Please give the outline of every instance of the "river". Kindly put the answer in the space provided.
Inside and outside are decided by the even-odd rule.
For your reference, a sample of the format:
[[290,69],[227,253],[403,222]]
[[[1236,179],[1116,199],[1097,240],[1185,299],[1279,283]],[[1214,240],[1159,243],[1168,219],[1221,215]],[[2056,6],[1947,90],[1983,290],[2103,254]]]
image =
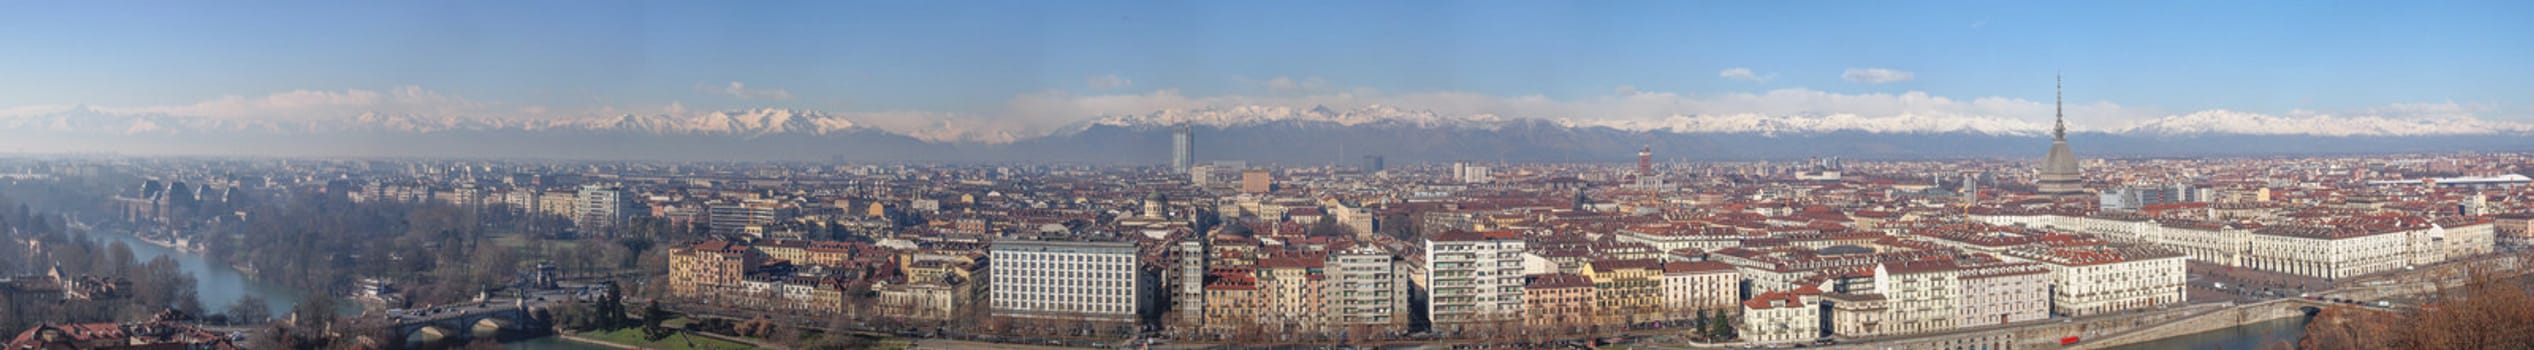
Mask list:
[[[288,315],[291,309],[307,297],[308,292],[298,289],[248,278],[244,273],[225,264],[218,263],[201,254],[181,251],[149,243],[127,234],[95,233],[89,236],[103,239],[107,242],[120,242],[130,247],[137,259],[145,262],[165,255],[174,258],[181,270],[195,277],[197,293],[207,312],[222,312],[245,296],[253,295],[264,299],[274,316]],[[568,341],[555,336],[547,336],[503,344],[509,349],[555,349],[559,350],[612,349],[607,347]],[[347,315],[358,311],[358,305],[345,305]]]
[[2142,343],[2113,347],[2116,350],[2177,349],[2230,349],[2237,350],[2268,349],[2271,345],[2285,342],[2291,345],[2305,334],[2306,318],[2292,318],[2251,324],[2224,329],[2156,340]]
[[291,309],[306,298],[307,292],[294,288],[250,279],[243,273],[225,264],[218,263],[201,254],[180,251],[146,242],[127,234],[95,233],[89,236],[103,239],[107,242],[119,242],[129,246],[138,260],[145,262],[163,256],[169,256],[177,262],[181,269],[196,279],[196,290],[206,312],[222,312],[245,296],[254,295],[263,299],[274,316],[288,315]]

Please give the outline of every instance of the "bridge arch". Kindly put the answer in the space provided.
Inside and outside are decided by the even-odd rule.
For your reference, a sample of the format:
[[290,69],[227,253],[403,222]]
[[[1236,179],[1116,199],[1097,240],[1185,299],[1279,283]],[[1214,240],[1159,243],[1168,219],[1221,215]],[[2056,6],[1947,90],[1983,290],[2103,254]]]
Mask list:
[[472,324],[470,335],[472,339],[498,338],[503,330],[511,328],[517,323],[506,319],[495,317],[488,317],[477,321]]
[[416,329],[405,336],[404,342],[409,348],[438,343],[449,339],[452,334],[450,330],[436,326],[424,326]]

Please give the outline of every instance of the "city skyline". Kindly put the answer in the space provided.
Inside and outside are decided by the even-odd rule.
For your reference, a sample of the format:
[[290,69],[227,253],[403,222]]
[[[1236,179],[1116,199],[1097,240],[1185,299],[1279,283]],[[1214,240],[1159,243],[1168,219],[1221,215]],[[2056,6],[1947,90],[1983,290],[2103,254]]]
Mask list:
[[[42,116],[104,121],[99,115],[168,117],[150,123],[106,121],[94,128],[121,133],[234,131],[189,129],[170,124],[356,123],[371,115],[429,122],[495,120],[513,124],[775,108],[821,112],[841,121],[938,144],[1005,144],[1052,136],[1115,116],[1247,107],[1354,110],[1378,105],[1454,117],[1489,116],[1633,130],[1734,131],[1717,125],[1793,123],[1880,133],[1969,130],[2013,134],[2047,130],[2051,115],[2043,76],[2072,75],[2067,112],[2072,131],[2120,133],[2187,132],[2340,136],[2498,134],[2534,131],[2534,107],[2509,98],[2534,92],[2534,72],[2506,60],[2534,49],[2533,25],[2501,14],[2524,12],[2526,4],[2502,2],[2298,7],[2288,3],[2174,4],[1740,4],[1706,3],[1530,4],[1177,4],[1100,2],[1057,5],[1010,3],[959,9],[911,8],[860,3],[711,5],[644,3],[598,8],[535,4],[336,5],[299,3],[144,6],[105,4],[21,5],[0,40],[40,53],[0,59],[0,72],[19,82],[0,88],[0,118],[19,129],[50,130]],[[264,24],[223,27],[221,20]]]
[[2441,349],[2524,348],[2534,336],[2534,203],[2534,67],[2513,60],[2534,53],[2534,2],[1833,2],[1620,1],[1616,2],[1171,2],[1116,0],[978,3],[563,1],[350,3],[286,0],[248,3],[0,3],[0,122],[0,314],[5,349],[842,349],[1607,348],[2346,348]]

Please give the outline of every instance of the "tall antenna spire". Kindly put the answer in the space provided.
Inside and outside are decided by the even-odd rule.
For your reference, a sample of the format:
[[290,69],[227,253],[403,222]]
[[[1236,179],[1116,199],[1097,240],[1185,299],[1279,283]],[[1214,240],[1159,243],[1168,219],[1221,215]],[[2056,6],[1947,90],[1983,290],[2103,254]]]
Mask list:
[[2056,79],[2056,85],[2054,85],[2054,105],[2056,112],[2054,130],[2054,140],[2065,141],[2064,104],[2063,91],[2064,83],[2063,77],[2054,74],[2054,79]]

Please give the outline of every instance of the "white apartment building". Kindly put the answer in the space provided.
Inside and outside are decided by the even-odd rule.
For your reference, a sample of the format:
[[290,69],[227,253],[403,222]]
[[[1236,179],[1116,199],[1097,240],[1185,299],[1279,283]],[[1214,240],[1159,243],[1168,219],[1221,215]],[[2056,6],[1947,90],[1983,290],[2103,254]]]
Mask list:
[[574,208],[574,224],[585,233],[611,229],[624,223],[631,214],[632,208],[630,195],[620,188],[592,184],[582,186],[577,195]]
[[578,207],[578,193],[566,191],[553,191],[538,194],[536,199],[537,203],[535,207],[537,213],[568,217],[577,219]]
[[993,242],[989,249],[990,289],[991,311],[994,316],[1059,320],[1079,320],[1109,322],[1134,321],[1141,305],[1141,282],[1136,269],[1138,250],[1133,242],[1095,242],[1007,239]]
[[2495,250],[2495,230],[2491,220],[2473,217],[2458,217],[2435,220],[2417,217],[2363,217],[2342,222],[2252,227],[2224,222],[2166,218],[2148,220],[2141,216],[2114,214],[2090,216],[2005,214],[1974,215],[1975,220],[1994,224],[2052,228],[2092,234],[2110,241],[2155,245],[2206,263],[2323,278],[2341,278],[2442,262],[2457,257],[2485,254]]
[[1695,248],[1710,252],[1726,248],[1740,246],[1742,240],[1750,238],[1729,227],[1690,225],[1651,225],[1623,228],[1616,233],[1619,241],[1644,244],[1660,252],[1668,252],[1684,248]]
[[1957,327],[1968,328],[2048,319],[2050,310],[2050,270],[2036,263],[1999,263],[1967,266],[1956,276],[1960,291],[1957,297],[1957,309],[1961,317],[1956,323]]
[[1489,172],[1489,168],[1483,165],[1467,162],[1454,162],[1452,178],[1463,183],[1486,183],[1494,181]]
[[1954,329],[1960,315],[1957,309],[1959,285],[1955,265],[1946,261],[1928,261],[1924,262],[1908,262],[1889,266],[1877,264],[1874,284],[1876,292],[1883,295],[1888,311],[1882,322],[1883,334],[1906,334]]
[[2425,219],[2407,218],[2389,225],[2295,226],[2274,226],[2253,230],[2243,267],[2330,279],[2345,278],[2365,274],[2399,270],[2406,267],[2440,263],[2454,258],[2491,253],[2495,248],[2495,227],[2490,220],[2477,218],[2450,218],[2432,222]]
[[2155,236],[2162,237],[2161,244],[2193,259],[2225,266],[2240,266],[2244,255],[2249,252],[2253,231],[2229,223],[2208,221],[2173,220],[2160,220],[2154,229],[2162,231]]
[[2400,269],[2409,261],[2404,257],[2408,251],[2408,235],[2398,232],[2371,232],[2365,229],[2312,226],[2272,226],[2255,230],[2250,242],[2249,253],[2244,260],[2244,267],[2261,270],[2332,279]]
[[1664,306],[1673,319],[1691,319],[1701,310],[1712,312],[1736,310],[1735,303],[1739,301],[1739,287],[1741,276],[1737,269],[1729,265],[1716,262],[1676,262],[1664,263],[1661,283]]
[[1406,324],[1407,284],[1392,253],[1371,246],[1359,245],[1329,254],[1326,259],[1322,291],[1323,315],[1331,326],[1340,327],[1372,326],[1383,327]]
[[1820,292],[1817,288],[1806,287],[1792,292],[1764,292],[1743,303],[1736,329],[1741,339],[1750,344],[1766,344],[1810,341],[1821,337]]
[[2007,252],[2007,257],[2023,261],[2038,262],[2051,271],[2051,311],[2058,314],[2079,316],[2180,304],[2184,302],[2184,284],[2187,278],[2186,256],[2163,249],[2145,246],[2124,247],[2030,247]]
[[2454,218],[2431,223],[2427,229],[2406,231],[2411,265],[2430,265],[2468,256],[2486,254],[2495,250],[2495,224],[2485,219]]
[[2056,229],[2074,231],[2094,235],[2103,239],[2117,242],[2147,244],[2162,244],[2162,239],[2156,223],[2147,216],[2128,213],[2099,213],[2095,215],[2081,216],[2058,216],[2050,226]]
[[1178,312],[1178,318],[1164,321],[1180,323],[1173,326],[1188,329],[1198,329],[1203,324],[1205,275],[1208,269],[1206,248],[1200,240],[1193,237],[1180,241],[1175,246],[1175,260],[1172,273],[1174,289],[1171,301]]
[[1465,330],[1477,323],[1517,321],[1523,316],[1523,288],[1526,283],[1522,255],[1526,244],[1517,233],[1505,231],[1475,232],[1453,231],[1437,235],[1425,241],[1423,249],[1425,284],[1418,286],[1428,300],[1426,314],[1433,330],[1450,332]]

